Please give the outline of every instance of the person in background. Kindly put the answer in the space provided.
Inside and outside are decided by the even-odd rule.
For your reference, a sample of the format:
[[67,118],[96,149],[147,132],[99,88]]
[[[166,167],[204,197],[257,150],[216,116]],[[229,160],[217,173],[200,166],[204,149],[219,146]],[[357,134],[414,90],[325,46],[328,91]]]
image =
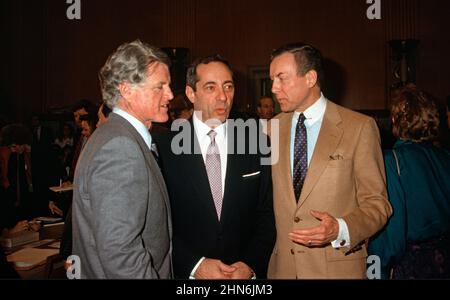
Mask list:
[[177,119],[185,119],[187,120],[191,118],[193,112],[193,108],[192,104],[186,96],[185,93],[184,93],[176,95],[172,101],[171,101],[169,109],[170,118],[172,122]]
[[168,120],[168,104],[173,97],[170,86],[169,59],[166,54],[157,48],[138,41],[123,44],[109,57],[99,73],[103,99],[113,110],[107,122],[96,130],[87,143],[80,157],[75,174],[72,210],[73,234],[73,254],[81,258],[81,278],[168,279],[172,277],[171,244],[172,227],[169,201],[165,184],[160,170],[151,152],[152,137],[148,130],[153,122],[164,122]]
[[21,124],[13,124],[3,127],[1,133],[0,162],[2,174],[0,176],[1,184],[4,191],[4,197],[1,201],[6,201],[10,207],[13,207],[15,212],[14,215],[19,219],[28,219],[34,217],[36,213],[33,209],[34,208],[33,201],[33,173],[31,151],[32,135],[28,128]]
[[98,121],[96,125],[97,128],[103,124],[107,122],[109,116],[112,111],[107,105],[103,102],[100,106],[97,113]]
[[59,146],[62,149],[67,146],[72,147],[74,146],[74,137],[73,128],[68,123],[64,123],[63,128],[64,129],[60,130],[61,132],[58,137],[54,140],[54,144]]
[[95,106],[92,103],[92,102],[86,99],[82,99],[73,107],[73,111],[74,121],[76,125],[76,129],[74,141],[74,145],[75,145],[72,163],[69,176],[70,181],[74,180],[73,179],[74,173],[78,158],[84,146],[88,139],[80,133],[82,133],[82,127],[81,116],[91,114],[95,114],[96,112]]
[[52,196],[52,193],[49,189],[49,187],[57,185],[59,182],[57,149],[53,146],[54,138],[52,130],[50,128],[43,125],[43,117],[38,115],[33,115],[31,119],[31,129],[32,133],[31,154],[33,169],[32,189],[33,193],[33,209],[37,214],[42,215],[47,213],[47,205],[49,200]]
[[424,92],[420,90],[412,83],[397,90],[394,95],[390,111],[393,128],[393,133],[398,139],[392,150],[386,151],[384,155],[386,170],[389,199],[393,207],[394,213],[384,228],[369,242],[369,253],[380,257],[382,266],[382,278],[407,279],[450,278],[450,152],[434,146],[433,141],[438,137],[439,119],[436,103]]
[[87,114],[89,115],[84,115],[80,117],[82,132],[82,136],[86,139],[86,143],[87,141],[95,130],[99,121],[98,116],[97,114]]
[[257,113],[257,114],[260,119],[264,119],[268,120],[272,118],[274,115],[274,102],[272,98],[268,96],[263,96],[258,100]]

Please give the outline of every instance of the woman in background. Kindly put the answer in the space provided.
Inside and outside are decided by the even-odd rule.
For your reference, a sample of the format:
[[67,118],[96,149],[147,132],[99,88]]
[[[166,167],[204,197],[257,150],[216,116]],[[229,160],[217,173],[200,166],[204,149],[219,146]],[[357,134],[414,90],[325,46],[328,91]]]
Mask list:
[[407,279],[432,278],[450,278],[450,152],[436,147],[432,143],[438,135],[439,117],[435,102],[414,85],[408,85],[397,90],[394,95],[391,110],[391,117],[393,125],[393,133],[398,139],[392,150],[385,152],[386,173],[389,199],[393,207],[393,214],[383,230],[378,233],[369,244],[369,253],[380,256],[382,268],[382,278]]

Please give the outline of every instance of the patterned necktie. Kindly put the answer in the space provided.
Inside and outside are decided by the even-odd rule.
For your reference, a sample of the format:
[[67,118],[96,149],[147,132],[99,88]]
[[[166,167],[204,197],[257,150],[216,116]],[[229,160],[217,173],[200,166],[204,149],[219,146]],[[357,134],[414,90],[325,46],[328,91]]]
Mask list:
[[222,205],[222,188],[221,171],[221,167],[220,154],[219,149],[215,141],[215,138],[217,134],[213,129],[208,134],[211,140],[211,142],[207,149],[205,165],[212,194],[216,210],[219,220],[220,220]]
[[305,118],[304,114],[300,114],[296,128],[295,140],[294,147],[294,162],[293,183],[296,200],[298,203],[303,185],[305,179],[308,166],[307,155],[307,132],[306,128],[304,124]]

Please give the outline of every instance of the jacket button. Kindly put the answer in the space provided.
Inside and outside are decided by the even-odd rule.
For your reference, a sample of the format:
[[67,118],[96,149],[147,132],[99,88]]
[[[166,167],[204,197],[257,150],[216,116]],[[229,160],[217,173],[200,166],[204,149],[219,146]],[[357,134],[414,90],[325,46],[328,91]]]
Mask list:
[[342,240],[340,243],[340,247],[341,245],[342,247],[346,244],[346,240]]
[[301,220],[299,217],[295,217],[294,220],[295,223],[299,223]]
[[293,249],[290,250],[290,251],[293,256],[295,253]]

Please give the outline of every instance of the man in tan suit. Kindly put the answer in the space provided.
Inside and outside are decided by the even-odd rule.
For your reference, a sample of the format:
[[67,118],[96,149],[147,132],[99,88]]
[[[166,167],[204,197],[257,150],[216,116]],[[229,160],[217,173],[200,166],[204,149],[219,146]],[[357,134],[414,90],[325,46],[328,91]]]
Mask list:
[[279,134],[279,148],[273,148],[272,152],[279,151],[278,160],[273,162],[272,168],[277,239],[269,265],[268,277],[281,279],[322,278],[366,278],[366,258],[367,254],[365,241],[383,227],[392,211],[386,195],[385,176],[379,133],[375,121],[371,118],[339,106],[325,98],[321,91],[323,80],[322,56],[318,50],[307,44],[294,44],[281,47],[273,52],[270,68],[270,75],[273,82],[272,90],[283,111],[271,121],[279,122],[279,129],[272,123],[270,135]]

